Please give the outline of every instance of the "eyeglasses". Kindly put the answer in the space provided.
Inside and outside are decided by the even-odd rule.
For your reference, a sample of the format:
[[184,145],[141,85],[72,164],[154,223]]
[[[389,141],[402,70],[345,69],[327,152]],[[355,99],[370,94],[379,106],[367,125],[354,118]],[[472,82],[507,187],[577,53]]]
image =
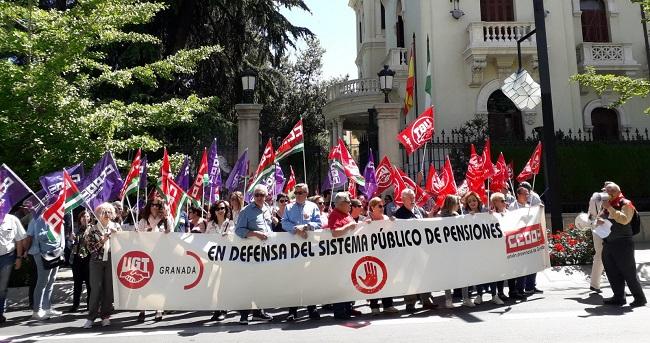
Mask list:
[[303,191],[302,191],[295,191],[294,194],[297,195],[303,195],[307,193]]
[[266,194],[261,193],[258,193],[254,194],[254,197],[266,197]]
[[324,205],[324,202],[320,201],[322,202],[317,202],[318,205]]
[[219,207],[215,210],[219,211],[226,210],[226,207]]
[[152,207],[156,207],[161,208],[164,206],[160,203],[154,203],[150,206]]
[[361,205],[352,204],[351,206],[355,208],[360,208],[363,206]]
[[288,201],[285,199],[280,199],[279,202],[281,203],[285,203]]

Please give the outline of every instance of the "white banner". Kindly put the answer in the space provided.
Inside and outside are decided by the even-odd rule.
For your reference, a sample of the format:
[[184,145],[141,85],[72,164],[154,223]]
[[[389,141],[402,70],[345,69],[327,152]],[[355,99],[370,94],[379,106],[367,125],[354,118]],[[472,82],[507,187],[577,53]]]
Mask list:
[[543,208],[533,207],[509,212],[504,216],[497,214],[484,214],[417,220],[380,221],[361,225],[351,234],[334,239],[329,231],[310,232],[307,240],[287,233],[275,233],[265,243],[253,238],[241,239],[234,235],[124,232],[113,235],[111,241],[115,305],[118,309],[141,310],[199,310],[269,308],[323,304],[413,294],[469,286],[536,273],[550,266],[547,243]]

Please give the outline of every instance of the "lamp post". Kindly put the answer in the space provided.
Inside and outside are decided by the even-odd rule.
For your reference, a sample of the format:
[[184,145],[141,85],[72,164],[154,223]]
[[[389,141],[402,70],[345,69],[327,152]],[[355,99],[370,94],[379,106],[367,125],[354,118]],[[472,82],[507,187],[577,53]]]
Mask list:
[[385,103],[389,103],[389,99],[388,94],[392,91],[395,72],[390,69],[388,65],[384,65],[382,70],[378,73],[380,90],[384,93],[385,97]]
[[254,93],[258,74],[254,69],[248,68],[242,72],[241,77],[242,86],[243,94],[243,100],[242,98],[243,103],[254,103]]
[[551,225],[554,232],[563,228],[562,215],[559,196],[559,179],[558,174],[556,140],[554,125],[553,111],[547,43],[547,38],[545,24],[545,13],[543,0],[533,0],[535,23],[537,39],[537,50],[539,61],[539,71],[542,102],[543,125],[544,159],[544,164],[546,187],[546,205],[549,209],[551,213]]

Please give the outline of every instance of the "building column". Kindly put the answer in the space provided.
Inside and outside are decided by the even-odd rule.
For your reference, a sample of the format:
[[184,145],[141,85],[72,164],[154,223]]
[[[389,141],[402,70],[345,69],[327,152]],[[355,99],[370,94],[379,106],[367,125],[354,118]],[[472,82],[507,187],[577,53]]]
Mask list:
[[260,113],[263,106],[260,104],[236,104],[235,108],[238,115],[238,155],[241,155],[248,147],[248,155],[250,163],[250,167],[249,171],[256,171],[260,156],[259,153],[259,123]]
[[386,53],[388,54],[391,48],[396,48],[397,46],[396,26],[397,20],[397,5],[396,0],[383,0],[384,7],[385,13],[385,37]]
[[374,107],[377,112],[377,118],[379,149],[378,155],[380,159],[385,155],[390,159],[391,163],[401,168],[402,168],[402,160],[398,143],[396,137],[399,132],[399,122],[402,105],[398,103],[381,103],[374,106]]

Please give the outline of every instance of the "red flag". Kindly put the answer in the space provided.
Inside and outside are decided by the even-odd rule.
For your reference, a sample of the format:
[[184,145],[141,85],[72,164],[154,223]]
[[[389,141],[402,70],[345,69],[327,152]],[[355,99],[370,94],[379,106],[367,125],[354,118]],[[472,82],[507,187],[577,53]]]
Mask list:
[[435,183],[437,183],[439,179],[438,180],[437,172],[434,165],[430,162],[429,169],[426,180],[425,189],[428,192],[432,194],[436,194],[433,189],[434,182]]
[[533,177],[533,175],[538,175],[541,163],[542,145],[543,143],[539,142],[532,155],[521,172],[517,177],[517,182],[522,182]]
[[395,166],[393,164],[391,174],[391,182],[394,186],[394,202],[398,205],[402,205],[403,203],[401,199],[401,194],[403,190],[407,187],[404,181],[401,176],[400,170]]
[[479,194],[483,203],[487,203],[487,196],[485,190],[484,165],[483,160],[481,156],[477,155],[474,145],[472,143],[471,148],[471,154],[466,174],[466,178],[467,184],[469,191],[473,191]]
[[292,168],[292,166],[290,166],[290,176],[285,186],[284,191],[285,194],[289,194],[294,188],[296,184],[296,181],[294,172]]
[[[414,181],[409,177],[407,176],[405,172],[398,168],[396,169],[401,179],[401,183],[406,187],[412,189],[415,193],[415,203],[419,206],[423,206],[428,201],[431,196]],[[401,191],[405,188],[402,187],[399,194],[400,201],[401,203]],[[397,195],[394,197],[397,198]]]
[[340,160],[341,158],[341,152],[339,143],[337,141],[337,144],[331,147],[328,157],[328,160],[334,160],[336,159]]
[[349,186],[348,191],[350,195],[351,199],[355,199],[357,197],[356,184],[355,182],[349,182]]
[[139,183],[141,171],[141,149],[138,150],[134,158],[127,176],[119,195],[120,200],[123,201],[125,196],[129,193],[133,192],[138,190]]
[[377,167],[375,172],[375,176],[377,183],[377,189],[375,194],[381,194],[392,186],[392,166],[388,158],[385,155]]
[[431,139],[434,133],[434,108],[431,106],[422,113],[416,120],[411,123],[401,132],[397,136],[397,140],[401,142],[406,149],[408,154],[411,154]]
[[[436,195],[436,205],[441,208],[447,195],[451,195],[456,194],[457,188],[453,171],[451,163],[449,158],[447,155],[446,159],[445,164],[439,175],[432,183],[432,193]],[[435,173],[435,167],[434,170]]]
[[169,181],[171,178],[171,170],[168,153],[166,147],[164,148],[163,159],[161,169],[161,185],[162,191],[165,195],[166,194],[168,193],[169,185]]
[[47,233],[48,238],[50,242],[60,241],[63,237],[64,232],[63,229],[64,217],[65,213],[71,211],[82,203],[83,199],[76,185],[66,170],[64,168],[63,173],[63,186],[55,202],[44,210],[41,216],[50,227]]
[[272,141],[270,137],[265,148],[259,164],[247,191],[248,192],[252,192],[255,186],[263,181],[269,175],[275,171],[275,154],[273,148]]
[[408,67],[408,73],[406,85],[406,93],[404,101],[403,113],[405,117],[413,106],[414,99],[415,79],[415,63],[414,59],[415,59],[413,51],[413,47],[410,52]]
[[208,172],[208,165],[207,152],[204,147],[204,150],[199,168],[194,182],[187,195],[198,202],[202,202],[203,189],[205,178]]
[[492,177],[489,189],[493,192],[501,192],[507,187],[508,177],[508,168],[505,162],[504,158],[503,153],[500,153],[499,157],[494,169],[495,171]]
[[280,162],[279,161],[288,156],[294,153],[302,151],[304,148],[304,140],[302,119],[300,119],[297,124],[293,127],[292,131],[285,138],[276,152],[276,161]]
[[491,156],[490,141],[489,136],[486,140],[482,155],[483,165],[483,177],[484,179],[488,179],[492,177],[494,175],[495,169],[494,165],[491,161]]
[[365,180],[361,174],[359,168],[347,149],[343,140],[340,137],[338,141],[339,144],[340,160],[343,166],[346,176],[353,181],[363,186],[365,185]]

